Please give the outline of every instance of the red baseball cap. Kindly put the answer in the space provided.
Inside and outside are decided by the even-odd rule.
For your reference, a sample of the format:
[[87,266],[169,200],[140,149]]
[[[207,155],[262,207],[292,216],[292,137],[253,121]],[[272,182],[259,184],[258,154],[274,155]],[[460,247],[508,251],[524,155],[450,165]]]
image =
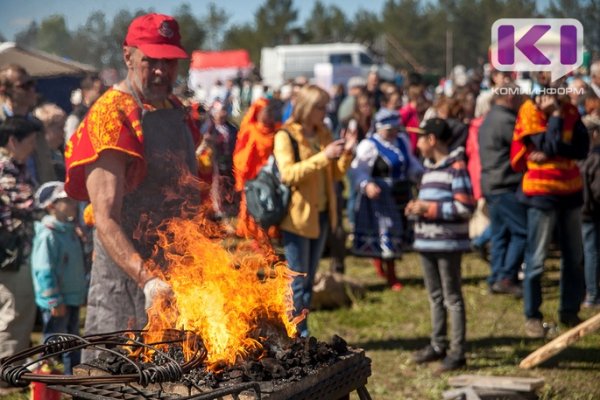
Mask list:
[[130,25],[124,43],[125,46],[130,46],[138,48],[147,56],[153,58],[180,59],[189,57],[181,45],[180,38],[179,27],[177,22],[173,17],[161,14],[151,13],[135,18]]

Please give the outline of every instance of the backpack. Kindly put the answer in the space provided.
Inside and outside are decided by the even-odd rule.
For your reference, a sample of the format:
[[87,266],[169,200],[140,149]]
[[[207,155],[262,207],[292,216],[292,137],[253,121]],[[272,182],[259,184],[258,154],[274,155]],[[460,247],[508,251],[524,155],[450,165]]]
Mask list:
[[[271,226],[280,224],[283,219],[287,214],[291,195],[291,189],[280,180],[274,156],[271,155],[267,163],[259,172],[255,179],[247,181],[244,186],[244,190],[246,198],[246,203],[248,212],[263,229],[267,229]],[[284,130],[290,139],[294,152],[295,162],[300,160],[298,144],[288,131]]]

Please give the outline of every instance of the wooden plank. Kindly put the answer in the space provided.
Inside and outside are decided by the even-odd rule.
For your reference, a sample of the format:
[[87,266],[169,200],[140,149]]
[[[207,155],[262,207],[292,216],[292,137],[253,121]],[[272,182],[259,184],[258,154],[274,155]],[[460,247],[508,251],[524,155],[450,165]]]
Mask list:
[[583,337],[600,329],[600,312],[594,316],[581,323],[538,349],[523,359],[519,365],[520,368],[529,369],[534,367],[554,356]]
[[443,400],[470,400],[469,396],[470,394],[472,399],[473,393],[481,400],[538,400],[538,396],[534,393],[531,393],[494,389],[479,388],[475,389],[471,387],[462,387],[464,388],[459,388],[447,390],[442,393]]
[[532,392],[544,385],[544,378],[513,377],[491,376],[467,375],[460,375],[455,377],[450,377],[448,381],[451,386],[456,387],[464,387],[468,386],[480,388],[500,389],[524,392]]
[[478,388],[477,393],[482,400],[539,400],[538,395],[534,392],[522,392],[512,391],[497,389],[492,389]]
[[463,388],[447,390],[442,393],[442,395],[444,400],[454,400],[458,399],[471,400],[481,400],[481,399],[477,392],[471,387],[461,387]]

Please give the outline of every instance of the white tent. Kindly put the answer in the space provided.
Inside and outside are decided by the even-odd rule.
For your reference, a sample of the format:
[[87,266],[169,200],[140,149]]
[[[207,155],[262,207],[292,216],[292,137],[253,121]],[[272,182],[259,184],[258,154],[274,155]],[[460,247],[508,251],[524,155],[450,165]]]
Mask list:
[[93,73],[97,71],[93,66],[70,60],[38,50],[29,49],[12,42],[0,43],[0,66],[11,63],[18,64],[24,67],[30,75],[37,78],[41,78],[70,75],[83,75],[87,73]]

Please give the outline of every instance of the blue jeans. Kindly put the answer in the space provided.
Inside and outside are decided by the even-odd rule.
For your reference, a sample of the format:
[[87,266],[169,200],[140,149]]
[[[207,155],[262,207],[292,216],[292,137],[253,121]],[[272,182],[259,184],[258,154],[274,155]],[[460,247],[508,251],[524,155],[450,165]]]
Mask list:
[[528,233],[527,240],[525,277],[523,286],[525,314],[526,318],[542,319],[543,315],[540,311],[542,300],[541,280],[549,243],[553,235],[555,225],[558,225],[558,243],[560,247],[561,255],[560,295],[559,315],[575,315],[579,312],[584,290],[584,283],[582,261],[581,208],[543,210],[531,206],[528,210]]
[[584,255],[584,265],[586,292],[586,300],[595,303],[600,303],[599,279],[600,277],[600,259],[599,255],[600,251],[600,221],[593,222],[583,222],[582,225],[583,243]]
[[[79,306],[66,306],[66,312],[64,316],[60,317],[52,317],[50,310],[42,309],[43,328],[42,332],[44,341],[50,336],[54,334],[66,333],[79,335]],[[80,363],[81,356],[81,352],[78,350],[67,352],[62,354],[62,361],[64,365],[64,374],[72,374],[72,368]]]
[[525,248],[527,243],[527,207],[518,201],[514,192],[508,192],[504,193],[491,195],[486,196],[490,215],[491,237],[491,273],[488,279],[488,284],[491,285],[497,281],[508,279],[513,282],[517,281],[518,272],[524,259]]
[[[309,311],[312,296],[312,292],[314,280],[327,235],[329,223],[327,211],[319,214],[320,233],[317,239],[311,239],[286,231],[282,230],[282,234],[285,256],[290,269],[303,274],[294,278],[292,284],[294,306],[295,310],[294,315],[296,316],[301,314],[303,310]],[[309,336],[307,317],[297,326],[300,336],[305,337]]]
[[478,247],[482,247],[484,246],[491,240],[492,234],[491,224],[490,223],[480,235],[476,237],[471,240],[471,244]]

